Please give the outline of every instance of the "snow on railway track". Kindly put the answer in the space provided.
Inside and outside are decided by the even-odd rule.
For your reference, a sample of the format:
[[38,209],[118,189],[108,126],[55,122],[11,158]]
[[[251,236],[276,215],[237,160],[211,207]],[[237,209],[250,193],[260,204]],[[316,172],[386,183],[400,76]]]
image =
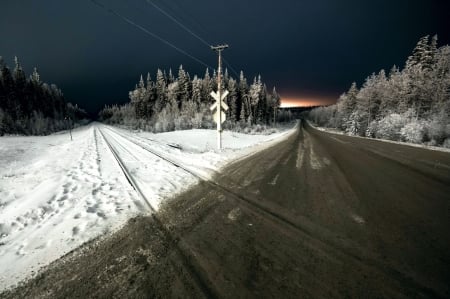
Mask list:
[[186,172],[201,180],[205,180],[206,181],[210,180],[212,176],[218,173],[216,170],[209,168],[203,167],[200,165],[193,166],[183,162],[178,159],[173,155],[169,155],[167,152],[163,154],[163,147],[173,147],[169,144],[164,144],[155,140],[149,140],[153,143],[157,143],[161,148],[157,149],[149,143],[143,141],[140,137],[131,135],[126,136],[121,133],[109,128],[106,129],[124,138],[138,146],[146,151],[171,164],[176,167],[180,168]]
[[163,199],[172,197],[186,189],[190,186],[198,182],[198,177],[192,175],[186,176],[186,169],[163,156],[150,151],[129,138],[117,133],[112,130],[103,128],[97,128],[103,137],[131,185],[135,188],[152,211],[157,211]]
[[[206,297],[215,297],[215,291],[212,287],[212,283],[203,274],[205,269],[201,269],[190,250],[177,242],[180,238],[168,229],[155,213],[158,209],[158,206],[154,206],[154,202],[152,205],[152,200],[148,198],[140,184],[138,179],[133,175],[131,170],[126,165],[131,161],[125,161],[120,157],[119,153],[124,153],[124,151],[138,159],[138,156],[130,151],[130,149],[126,148],[121,145],[123,151],[122,152],[116,148],[119,144],[117,139],[110,135],[106,134],[99,128],[97,129],[102,136],[104,141],[108,146],[127,179],[128,181],[148,206],[151,212],[151,216],[155,221],[158,228],[168,243],[172,245],[172,249],[175,249],[185,269],[191,273],[191,276],[195,281],[198,287],[202,290]],[[151,152],[151,154],[164,160],[176,167],[180,167],[173,163],[163,158],[163,157]]]

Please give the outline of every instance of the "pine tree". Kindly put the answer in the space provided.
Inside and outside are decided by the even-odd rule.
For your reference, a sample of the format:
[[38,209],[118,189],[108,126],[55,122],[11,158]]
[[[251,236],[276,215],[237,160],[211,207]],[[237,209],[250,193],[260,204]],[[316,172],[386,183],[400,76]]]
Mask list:
[[276,121],[278,109],[280,107],[281,103],[281,98],[277,92],[275,87],[273,87],[271,98],[271,105],[273,113],[273,123],[277,122]]
[[246,121],[246,117],[244,105],[241,105],[240,114],[239,121],[240,119],[241,124],[244,124]]
[[428,68],[429,66],[430,60],[432,60],[432,55],[430,50],[430,46],[428,45],[429,41],[429,35],[426,35],[419,40],[414,49],[412,55],[408,57],[406,64],[406,69],[410,69],[414,66],[418,65],[421,68]]
[[145,84],[143,78],[141,74],[140,79],[138,85],[136,86],[134,90],[129,92],[129,97],[131,101],[131,105],[134,107],[136,116],[138,119],[143,118],[145,117],[146,113],[145,109],[146,103],[145,104],[146,91]]
[[437,48],[438,41],[438,37],[436,33],[432,38],[430,44],[429,48],[431,56],[430,66],[431,65],[436,65],[437,61],[436,60],[436,56],[438,52],[438,46]]
[[15,63],[15,66],[13,74],[14,79],[15,83],[16,89],[21,90],[22,90],[25,88],[26,82],[26,77],[21,65],[16,55],[14,59]]
[[218,87],[218,79],[216,71],[217,70],[213,70],[213,75],[210,82],[211,86],[211,88],[212,90],[217,91]]
[[[340,97],[337,104],[329,107],[316,109],[311,112],[311,118],[320,123],[341,128],[350,133],[362,134],[364,127],[368,127],[366,136],[416,142],[429,141],[436,144],[450,143],[450,139],[446,130],[449,124],[450,114],[450,46],[437,48],[437,36],[430,38],[426,36],[420,39],[406,63],[405,68],[401,70],[394,66],[387,77],[383,70],[368,77],[360,90],[353,84],[349,91]],[[357,100],[355,105],[355,94]]]
[[229,107],[228,111],[227,112],[228,117],[232,122],[236,122],[239,118],[238,111],[237,103],[238,95],[236,79],[230,78],[228,84],[228,89],[229,93],[226,99],[227,99],[227,103]]
[[6,96],[7,94],[5,85],[4,80],[4,74],[6,67],[5,63],[1,55],[0,58],[0,109],[5,109],[6,107]]
[[166,100],[165,96],[166,94],[166,80],[165,80],[163,72],[159,69],[157,70],[156,81],[156,98],[154,108],[155,113],[159,113],[162,109],[165,104]]
[[[13,73],[14,85],[13,90],[14,88],[14,93],[10,95],[11,99],[15,104],[11,112],[13,118],[16,122],[20,122],[23,117],[27,114],[24,110],[24,107],[26,103],[25,94],[26,81],[26,77],[24,72],[18,59],[16,55],[14,59],[15,67]],[[20,127],[23,127],[23,124],[20,124]]]
[[269,98],[267,90],[267,86],[261,82],[262,86],[261,96],[259,112],[259,116],[258,117],[260,122],[266,124],[268,124],[270,116],[269,107]]
[[432,73],[434,61],[435,50],[433,48],[437,42],[437,36],[433,37],[429,45],[429,37],[428,35],[421,38],[414,49],[412,55],[408,58],[405,69],[407,77],[409,75],[408,86],[408,91],[406,103],[407,109],[413,109],[421,116],[427,115],[431,108],[431,99],[433,95],[433,84]]
[[201,104],[202,90],[202,81],[195,76],[192,82],[192,100],[199,105]]
[[184,70],[182,66],[183,65],[180,65],[178,75],[178,88],[179,88],[178,92],[178,96],[177,98],[179,105],[189,100],[191,91],[191,84],[189,76]]
[[355,110],[357,100],[358,90],[357,86],[355,82],[353,82],[348,92],[347,91],[346,104],[346,114],[349,115]]
[[156,93],[156,84],[152,81],[150,73],[147,74],[146,85],[146,92],[145,90],[146,95],[146,99],[147,103],[145,108],[146,112],[145,118],[149,120],[154,112],[156,101],[157,96]]
[[249,112],[247,109],[248,105],[249,107],[248,100],[249,102],[248,87],[247,80],[244,75],[243,71],[241,71],[240,74],[238,90],[238,95],[237,108],[240,112],[244,111],[244,113],[240,113],[240,115],[239,119],[240,119],[243,114],[245,120]]
[[252,121],[256,122],[258,119],[259,121],[258,117],[260,114],[258,110],[258,108],[260,104],[262,88],[260,77],[258,77],[258,80],[255,76],[253,84],[252,83],[249,90],[250,102],[250,107],[248,107],[250,110],[249,116],[253,117],[252,118]]
[[150,73],[148,71],[146,79],[146,87],[147,89],[151,89],[152,82]]
[[171,67],[169,70],[169,73],[167,77],[167,84],[171,84],[171,83],[175,82],[175,79],[172,73]]
[[223,87],[224,89],[228,89],[230,77],[229,78],[228,70],[226,67],[223,75]]
[[210,94],[213,90],[213,88],[211,80],[209,73],[209,69],[207,68],[205,72],[205,73],[202,84],[202,100],[205,102],[209,102],[211,98]]
[[435,56],[435,60],[433,80],[433,88],[434,92],[432,96],[433,105],[431,109],[433,114],[437,114],[443,111],[445,114],[449,115],[448,119],[450,119],[450,46],[446,45],[438,49]]
[[144,117],[145,113],[145,105],[143,100],[145,96],[146,91],[145,84],[142,74],[140,76],[140,80],[138,85],[136,103],[135,102],[136,108],[136,114],[138,118],[140,118]]
[[39,73],[38,72],[36,67],[35,67],[31,76],[30,77],[31,82],[36,85],[37,85],[37,86],[41,84],[40,77]]
[[10,70],[9,67],[4,64],[2,65],[0,65],[1,69],[1,73],[2,81],[6,96],[7,95],[14,91],[14,80],[13,78]]
[[7,124],[6,123],[6,115],[5,111],[6,105],[6,91],[3,82],[3,69],[5,66],[4,62],[1,56],[0,57],[0,136],[3,136],[7,130],[6,129]]
[[338,101],[339,105],[339,110],[338,108],[340,120],[339,122],[344,130],[348,127],[349,127],[349,123],[351,114],[355,111],[357,101],[358,89],[355,82],[353,82],[348,92],[343,94],[339,99]]
[[[100,114],[103,120],[115,123],[122,123],[148,129],[150,125],[158,132],[176,129],[196,128],[202,126],[211,127],[211,114],[209,107],[212,100],[210,94],[214,86],[214,78],[217,78],[217,73],[213,71],[213,78],[210,77],[209,69],[206,69],[204,79],[195,76],[191,81],[190,75],[180,66],[177,79],[173,78],[172,71],[166,77],[166,72],[158,69],[156,76],[156,82],[152,82],[149,73],[145,83],[142,76],[134,89],[129,94],[131,104],[119,107],[105,107]],[[250,89],[242,71],[240,75],[239,83],[225,72],[224,77],[228,77],[228,88],[229,94],[225,100],[230,108],[227,112],[229,128],[236,122],[240,120],[242,125],[267,122],[276,116],[275,107],[279,106],[279,96],[274,94],[272,104],[272,95],[268,94],[267,89],[260,76],[256,77]],[[47,86],[43,84],[43,90]]]
[[3,80],[3,70],[6,66],[6,65],[2,56],[0,56],[0,84],[2,84]]

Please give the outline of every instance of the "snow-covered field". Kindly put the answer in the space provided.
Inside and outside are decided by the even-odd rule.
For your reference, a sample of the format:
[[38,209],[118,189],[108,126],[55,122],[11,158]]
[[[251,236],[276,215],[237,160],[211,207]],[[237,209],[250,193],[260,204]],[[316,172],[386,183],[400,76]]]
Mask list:
[[156,210],[161,202],[182,191],[198,181],[194,176],[145,150],[147,148],[168,158],[204,178],[209,177],[229,162],[251,154],[287,137],[295,131],[286,129],[272,135],[248,135],[224,131],[223,136],[223,151],[218,151],[216,147],[216,132],[212,130],[193,130],[154,134],[143,132],[131,132],[94,123],[73,131],[73,142],[67,132],[43,137],[0,137],[0,290],[13,286],[18,282],[37,273],[39,269],[89,240],[116,230],[130,218],[138,214],[149,213],[149,209],[128,182],[104,140],[101,131],[114,147],[145,195]]

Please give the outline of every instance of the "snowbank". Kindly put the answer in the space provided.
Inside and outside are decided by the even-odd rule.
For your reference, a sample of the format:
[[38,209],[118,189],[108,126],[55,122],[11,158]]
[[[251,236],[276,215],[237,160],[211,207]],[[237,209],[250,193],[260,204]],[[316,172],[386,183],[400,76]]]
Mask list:
[[307,120],[308,124],[315,129],[325,132],[338,135],[343,135],[355,138],[367,139],[396,144],[414,147],[444,152],[450,152],[450,148],[446,148],[421,144],[410,143],[406,142],[387,140],[386,139],[374,138],[363,137],[359,136],[349,135],[342,131],[333,128],[329,128],[319,127],[312,123],[311,121]]

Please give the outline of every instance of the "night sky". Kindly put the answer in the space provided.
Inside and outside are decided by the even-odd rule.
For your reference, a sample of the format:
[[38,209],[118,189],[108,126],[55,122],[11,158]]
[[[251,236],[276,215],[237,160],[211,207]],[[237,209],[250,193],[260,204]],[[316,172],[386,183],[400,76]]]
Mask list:
[[[439,34],[439,45],[450,44],[450,0],[384,0],[372,1],[350,0],[281,0],[277,1],[211,0],[151,0],[209,44],[229,43],[230,48],[224,51],[224,56],[229,65],[237,71],[243,70],[249,82],[259,73],[270,90],[275,84],[285,103],[293,102],[304,105],[333,103],[355,81],[360,85],[368,75],[383,68],[388,70],[395,64],[401,67],[421,36]],[[51,0],[1,0],[0,5],[0,53],[12,69],[14,55],[18,56],[28,75],[34,66],[38,67],[41,77],[45,82],[57,84],[63,91],[68,101],[76,102],[93,114],[107,104],[128,102],[128,93],[138,81],[140,75],[150,72],[154,79],[157,68],[177,71],[180,64],[192,75],[203,76],[206,68],[203,63],[216,68],[217,56],[202,42],[144,0],[95,0],[164,39],[198,59],[201,63],[181,53],[88,0],[71,1]],[[229,68],[230,75],[236,76]]]

